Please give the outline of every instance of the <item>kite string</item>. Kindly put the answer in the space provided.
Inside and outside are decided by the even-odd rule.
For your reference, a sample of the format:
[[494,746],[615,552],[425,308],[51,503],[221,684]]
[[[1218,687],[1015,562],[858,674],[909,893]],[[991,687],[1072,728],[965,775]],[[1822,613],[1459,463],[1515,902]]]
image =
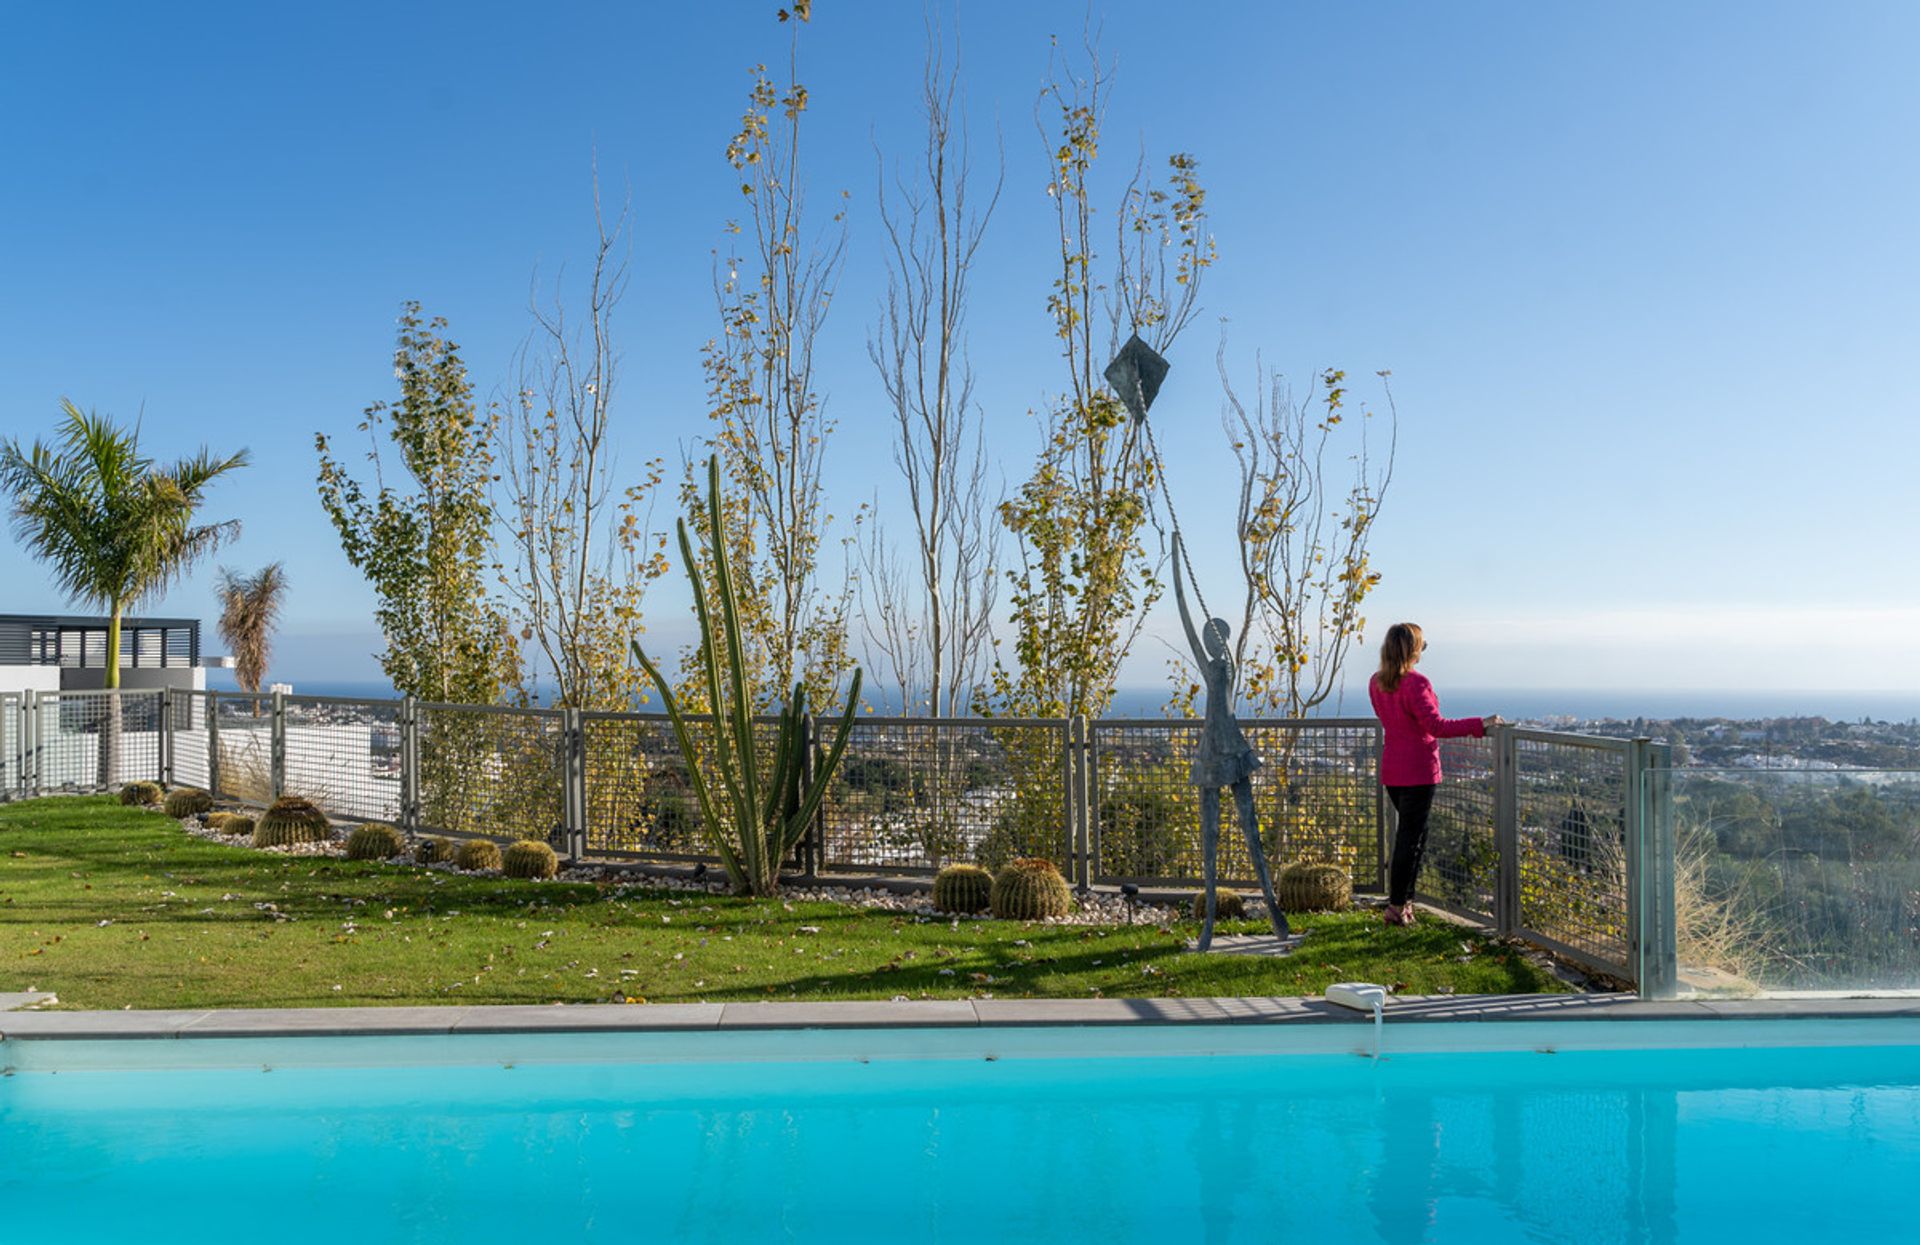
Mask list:
[[[1156,479],[1165,504],[1174,539],[1175,555],[1185,567],[1187,578],[1196,600],[1201,606],[1203,614],[1203,631],[1215,617],[1201,592],[1198,579],[1186,547],[1177,513],[1174,508],[1167,480],[1166,465],[1155,440],[1151,424],[1143,418],[1140,422],[1144,430],[1148,451],[1154,466]],[[1149,514],[1164,540],[1167,533],[1154,514],[1149,494]]]

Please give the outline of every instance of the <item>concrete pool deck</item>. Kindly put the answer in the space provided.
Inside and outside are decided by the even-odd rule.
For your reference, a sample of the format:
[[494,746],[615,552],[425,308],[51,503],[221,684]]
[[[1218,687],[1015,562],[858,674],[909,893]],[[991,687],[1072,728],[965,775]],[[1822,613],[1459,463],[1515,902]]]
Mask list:
[[[0,1013],[0,1041],[16,1040],[372,1036],[469,1034],[736,1031],[783,1029],[890,1029],[1231,1024],[1372,1024],[1372,1017],[1310,997],[1110,1000],[957,1000],[554,1005],[546,1006],[428,1006],[146,1011],[35,1011]],[[1439,1022],[1920,1018],[1920,997],[1645,1001],[1622,995],[1515,995],[1511,996],[1406,996],[1393,999],[1385,1012],[1389,1020]]]

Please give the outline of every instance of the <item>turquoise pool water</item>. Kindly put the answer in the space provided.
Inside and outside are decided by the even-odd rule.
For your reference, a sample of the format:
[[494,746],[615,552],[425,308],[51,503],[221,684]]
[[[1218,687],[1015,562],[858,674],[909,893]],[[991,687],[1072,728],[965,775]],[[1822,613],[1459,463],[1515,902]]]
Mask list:
[[1365,1030],[1285,1028],[959,1031],[2,1043],[0,1055],[0,1239],[81,1241],[466,1242],[1098,1242],[1731,1241],[1914,1240],[1920,1228],[1920,1021],[1389,1026],[1384,1059],[1355,1055]]

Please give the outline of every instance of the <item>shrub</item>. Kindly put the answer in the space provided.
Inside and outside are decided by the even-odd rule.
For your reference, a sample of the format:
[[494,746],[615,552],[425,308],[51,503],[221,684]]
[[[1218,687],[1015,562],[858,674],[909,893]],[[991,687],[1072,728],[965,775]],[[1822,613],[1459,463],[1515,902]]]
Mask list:
[[259,818],[254,827],[252,843],[256,848],[283,846],[328,840],[331,836],[331,825],[324,812],[311,802],[299,797],[283,797],[272,804]]
[[502,855],[498,845],[488,839],[467,840],[459,846],[454,861],[460,869],[470,871],[485,871],[502,869]]
[[401,832],[393,826],[382,823],[369,823],[357,827],[350,833],[346,846],[346,857],[351,860],[387,860],[400,855],[405,849],[405,839]]
[[990,904],[993,915],[1004,919],[1033,920],[1066,916],[1071,909],[1071,894],[1068,884],[1052,861],[1041,858],[1019,858],[1004,866],[995,878],[990,892]]
[[542,879],[555,877],[558,870],[558,857],[548,844],[535,840],[522,840],[509,845],[502,856],[500,866],[507,877]]
[[1277,898],[1283,910],[1291,912],[1314,911],[1337,911],[1346,909],[1351,904],[1352,884],[1350,874],[1344,869],[1334,865],[1302,862],[1287,866],[1281,873],[1276,886]]
[[[1226,920],[1244,919],[1246,915],[1245,897],[1237,891],[1230,888],[1216,887],[1216,918]],[[1190,904],[1193,920],[1205,921],[1206,893],[1203,888],[1192,895]]]
[[451,863],[457,858],[457,846],[452,839],[445,837],[432,837],[419,840],[415,848],[415,859],[417,864]]
[[165,794],[159,784],[151,782],[132,782],[123,787],[119,794],[120,803],[124,806],[142,806],[162,803]]
[[225,834],[231,836],[251,835],[255,829],[255,819],[245,814],[230,812],[208,814],[207,825]]
[[211,811],[214,803],[211,795],[204,790],[195,788],[179,788],[165,795],[163,810],[167,816],[177,819],[203,815]]
[[945,867],[937,874],[932,887],[932,905],[936,911],[952,913],[975,914],[987,911],[990,906],[994,879],[989,871],[977,865],[957,864]]

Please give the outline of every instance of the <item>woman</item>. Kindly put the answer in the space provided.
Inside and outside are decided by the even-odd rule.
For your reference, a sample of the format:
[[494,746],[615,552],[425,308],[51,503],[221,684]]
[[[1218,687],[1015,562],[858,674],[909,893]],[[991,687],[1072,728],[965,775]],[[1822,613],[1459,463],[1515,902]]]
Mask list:
[[1438,739],[1482,735],[1505,723],[1500,717],[1443,719],[1432,684],[1414,669],[1426,647],[1420,626],[1401,622],[1390,627],[1381,648],[1380,668],[1369,682],[1370,700],[1385,733],[1379,776],[1398,817],[1389,875],[1389,902],[1383,917],[1391,925],[1412,925],[1411,901],[1426,841],[1429,815],[1436,787],[1442,778]]

